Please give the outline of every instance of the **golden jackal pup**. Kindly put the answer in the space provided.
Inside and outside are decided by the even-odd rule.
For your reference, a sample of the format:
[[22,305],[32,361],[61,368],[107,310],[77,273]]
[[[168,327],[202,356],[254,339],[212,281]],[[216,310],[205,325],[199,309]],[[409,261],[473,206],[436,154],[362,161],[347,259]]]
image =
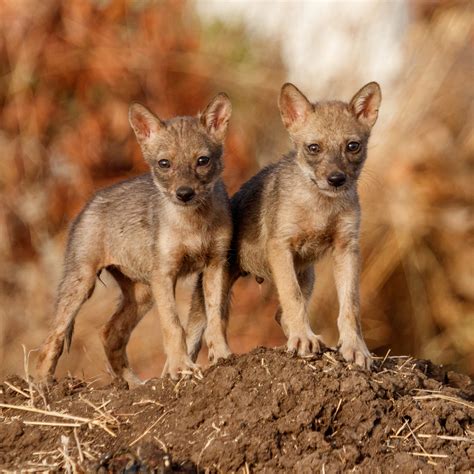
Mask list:
[[105,268],[114,276],[123,293],[119,307],[103,329],[102,337],[107,358],[114,373],[132,383],[140,382],[129,368],[126,348],[131,332],[155,301],[158,308],[167,358],[167,372],[175,379],[181,371],[196,367],[187,354],[184,331],[178,318],[174,296],[177,278],[195,272],[202,272],[205,307],[208,316],[206,337],[213,350],[212,357],[225,357],[230,353],[225,338],[225,320],[220,313],[223,307],[223,276],[232,230],[228,197],[221,178],[223,143],[231,111],[230,101],[225,94],[219,94],[209,104],[204,112],[196,117],[178,117],[164,122],[138,103],[130,106],[129,119],[151,172],[99,191],[87,204],[72,225],[66,253],[63,277],[59,287],[53,329],[41,349],[38,361],[38,374],[41,379],[52,378],[65,341],[69,349],[74,326],[74,319],[82,304],[92,294],[98,273]]
[[[267,279],[275,283],[281,305],[276,315],[288,339],[287,348],[303,356],[319,350],[319,340],[310,327],[306,308],[313,289],[315,277],[313,264],[328,250],[332,251],[339,302],[338,326],[340,333],[340,351],[346,360],[368,368],[372,362],[361,332],[359,312],[359,241],[360,209],[357,191],[357,182],[366,158],[370,131],[376,120],[381,100],[381,92],[377,83],[373,82],[363,87],[349,103],[337,101],[311,103],[293,84],[286,84],[282,87],[279,103],[282,119],[294,145],[294,150],[278,162],[267,166],[245,184],[231,199],[234,228],[230,273],[227,278],[229,288],[240,275],[253,274],[259,282]],[[192,306],[187,331],[190,356],[195,358],[200,338],[200,325],[205,319],[203,304]]]

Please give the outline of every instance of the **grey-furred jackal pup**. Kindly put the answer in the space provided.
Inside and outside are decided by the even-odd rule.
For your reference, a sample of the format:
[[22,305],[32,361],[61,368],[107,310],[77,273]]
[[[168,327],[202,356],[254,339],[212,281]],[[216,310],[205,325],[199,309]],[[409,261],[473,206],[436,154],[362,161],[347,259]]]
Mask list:
[[122,182],[98,192],[87,204],[72,225],[65,257],[64,274],[59,288],[52,331],[42,347],[38,359],[38,375],[43,381],[52,378],[65,341],[70,346],[75,317],[84,301],[91,295],[100,271],[106,268],[116,280],[122,291],[122,299],[117,309],[102,331],[102,339],[109,364],[115,375],[133,383],[139,382],[129,367],[126,350],[131,332],[153,303],[157,304],[167,361],[167,372],[175,379],[180,372],[196,368],[188,355],[184,331],[177,314],[175,299],[175,287],[178,277],[200,271],[204,294],[203,302],[207,316],[206,338],[214,358],[227,357],[230,353],[225,337],[225,318],[221,318],[224,304],[223,278],[232,232],[232,223],[228,197],[221,178],[223,143],[231,111],[231,104],[227,96],[221,93],[210,102],[204,112],[196,117],[178,117],[164,122],[140,104],[131,104],[129,119],[146,161],[150,168],[150,173]]
[[[229,291],[234,281],[241,275],[252,274],[260,282],[266,278],[275,284],[279,297],[280,305],[276,317],[288,339],[287,348],[303,356],[320,350],[319,339],[310,328],[307,310],[315,279],[314,264],[328,250],[332,251],[339,304],[338,328],[340,333],[339,349],[346,360],[369,369],[371,358],[361,332],[359,312],[359,275],[360,267],[359,244],[360,209],[357,188],[357,183],[366,158],[370,131],[376,121],[381,100],[381,92],[378,83],[372,82],[362,88],[349,103],[334,101],[312,103],[293,85],[288,83],[282,87],[279,102],[282,120],[290,135],[294,148],[287,156],[263,169],[246,183],[231,199],[234,228],[229,273],[226,279]],[[205,316],[202,304],[200,310],[191,311],[187,329],[189,350],[192,358],[199,347],[199,327]]]

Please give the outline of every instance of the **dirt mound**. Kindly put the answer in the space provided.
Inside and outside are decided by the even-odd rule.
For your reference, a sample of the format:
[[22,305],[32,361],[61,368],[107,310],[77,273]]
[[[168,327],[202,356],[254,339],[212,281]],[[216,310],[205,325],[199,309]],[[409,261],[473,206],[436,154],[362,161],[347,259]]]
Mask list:
[[193,377],[174,383],[169,380],[154,379],[133,390],[117,383],[97,390],[80,380],[65,379],[42,394],[19,377],[12,377],[0,385],[0,468],[12,469],[117,472],[195,472],[200,469],[215,472],[287,471],[304,472],[340,472],[353,469],[359,472],[392,472],[445,472],[449,470],[466,473],[473,468],[474,450],[474,385],[469,377],[443,370],[427,362],[404,357],[392,357],[377,360],[372,373],[345,365],[336,352],[328,351],[311,359],[296,358],[279,350],[257,349],[248,354],[234,357],[206,370],[202,378]]

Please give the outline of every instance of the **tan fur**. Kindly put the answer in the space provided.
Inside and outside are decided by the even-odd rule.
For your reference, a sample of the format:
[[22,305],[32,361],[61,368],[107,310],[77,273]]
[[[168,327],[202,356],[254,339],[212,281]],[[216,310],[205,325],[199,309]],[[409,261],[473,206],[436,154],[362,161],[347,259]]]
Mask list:
[[[198,117],[180,117],[164,122],[141,105],[133,104],[130,109],[130,122],[151,172],[100,191],[86,205],[72,226],[65,259],[64,275],[59,288],[53,330],[43,345],[38,358],[38,376],[45,380],[53,375],[65,341],[70,346],[75,317],[82,304],[90,296],[101,269],[108,269],[122,289],[122,300],[101,334],[111,371],[133,383],[139,381],[129,367],[126,348],[131,332],[153,303],[157,303],[162,328],[164,348],[168,358],[167,372],[175,379],[182,370],[194,369],[195,365],[188,356],[184,331],[176,312],[175,289],[177,278],[193,273],[200,273],[205,288],[204,295],[208,325],[207,337],[219,358],[230,354],[225,337],[223,277],[232,230],[232,225],[228,197],[221,178],[223,141],[231,111],[230,101],[225,94],[219,94]],[[201,157],[208,157],[208,162],[202,161]]]
[[[276,315],[288,339],[287,348],[303,356],[319,350],[319,340],[310,327],[307,308],[314,281],[313,265],[327,251],[331,250],[335,263],[335,276],[340,308],[338,320],[340,350],[345,359],[369,368],[371,359],[360,329],[359,302],[359,237],[360,211],[357,190],[357,181],[366,158],[370,131],[376,120],[381,98],[380,89],[377,83],[369,83],[356,94],[350,103],[336,101],[312,103],[292,84],[285,84],[282,89],[279,104],[283,122],[288,130],[294,146],[293,151],[278,162],[267,166],[245,184],[231,199],[234,228],[230,257],[231,262],[227,284],[228,291],[238,276],[252,274],[259,282],[263,278],[275,283],[281,306]],[[194,327],[204,326],[203,308],[199,309],[199,299],[195,298],[196,304],[192,311]],[[188,348],[198,348],[199,331],[188,332]],[[361,145],[357,151],[349,150],[349,142]],[[345,183],[336,187],[334,179],[340,179],[342,174]]]

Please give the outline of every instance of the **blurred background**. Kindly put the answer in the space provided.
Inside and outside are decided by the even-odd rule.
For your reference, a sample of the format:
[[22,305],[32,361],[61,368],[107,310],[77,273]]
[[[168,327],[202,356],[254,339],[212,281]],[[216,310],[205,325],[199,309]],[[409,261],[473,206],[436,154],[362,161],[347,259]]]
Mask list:
[[[225,180],[231,193],[265,164],[274,161],[289,149],[289,140],[278,115],[277,98],[282,82],[293,81],[313,100],[332,98],[347,100],[364,84],[375,79],[382,85],[382,109],[372,135],[368,161],[360,183],[363,218],[362,320],[364,333],[370,349],[378,354],[407,354],[446,365],[474,375],[474,321],[473,188],[474,142],[473,119],[473,2],[450,1],[370,1],[336,2],[205,1],[0,0],[0,376],[23,372],[23,344],[29,351],[38,347],[48,332],[69,224],[96,189],[147,170],[126,118],[131,100],[141,101],[163,118],[199,112],[216,92],[225,91],[231,96],[234,110],[225,155]],[[286,341],[273,317],[277,300],[270,287],[243,278],[235,285],[230,325],[230,346],[239,354],[259,345],[278,346]],[[61,359],[58,373],[109,379],[98,331],[114,310],[119,290],[107,276],[78,316],[71,353]],[[159,375],[164,361],[158,317],[153,309],[135,330],[128,348],[132,365],[143,378]],[[337,342],[336,320],[338,309],[329,257],[317,265],[317,283],[310,309],[313,327],[331,343]],[[189,303],[190,281],[183,281],[179,288],[179,310],[184,317]]]

